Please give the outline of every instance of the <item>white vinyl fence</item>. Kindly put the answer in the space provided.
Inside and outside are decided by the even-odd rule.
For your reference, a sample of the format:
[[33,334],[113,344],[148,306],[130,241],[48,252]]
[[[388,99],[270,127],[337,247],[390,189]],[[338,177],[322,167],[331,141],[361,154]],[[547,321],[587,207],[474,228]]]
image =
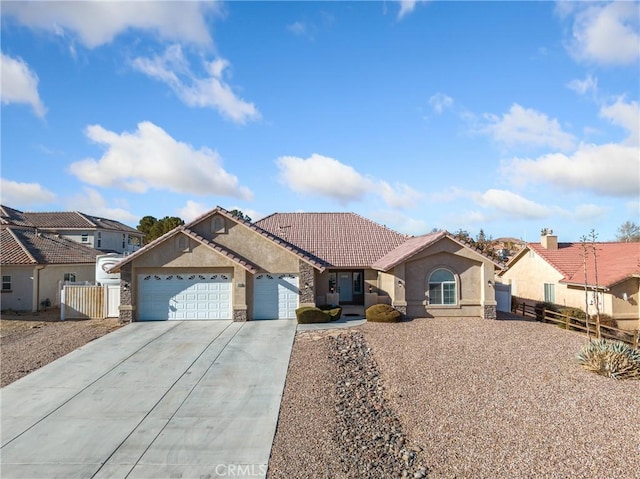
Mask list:
[[72,319],[101,319],[114,317],[118,317],[119,313],[120,299],[120,290],[119,285],[96,286],[92,285],[64,285],[62,289],[60,305],[61,313],[61,320]]

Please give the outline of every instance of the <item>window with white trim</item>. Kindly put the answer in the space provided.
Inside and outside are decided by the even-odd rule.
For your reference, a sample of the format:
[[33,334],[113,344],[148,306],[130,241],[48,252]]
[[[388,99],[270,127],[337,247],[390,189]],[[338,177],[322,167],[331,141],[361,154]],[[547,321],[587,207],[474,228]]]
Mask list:
[[2,278],[2,291],[10,291],[12,290],[11,279],[12,279],[10,275],[3,275]]
[[65,282],[76,282],[76,273],[64,273],[64,278],[63,278]]
[[81,242],[84,243],[88,243],[89,241],[88,233],[82,233],[81,236]]
[[551,303],[555,303],[555,285],[551,283],[545,283],[544,286],[544,301],[547,302]]
[[453,273],[446,269],[441,268],[432,272],[428,280],[428,290],[429,304],[436,305],[453,305],[457,304],[457,286],[456,279]]

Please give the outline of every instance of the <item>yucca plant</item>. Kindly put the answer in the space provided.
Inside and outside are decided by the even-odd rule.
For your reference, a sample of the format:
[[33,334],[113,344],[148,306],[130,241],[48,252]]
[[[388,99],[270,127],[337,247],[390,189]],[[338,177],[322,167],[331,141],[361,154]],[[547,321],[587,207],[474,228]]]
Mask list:
[[586,369],[601,375],[615,379],[633,379],[640,380],[640,350],[635,349],[628,345],[619,341],[614,341],[603,339],[596,339],[589,342],[580,352],[577,357],[580,364]]

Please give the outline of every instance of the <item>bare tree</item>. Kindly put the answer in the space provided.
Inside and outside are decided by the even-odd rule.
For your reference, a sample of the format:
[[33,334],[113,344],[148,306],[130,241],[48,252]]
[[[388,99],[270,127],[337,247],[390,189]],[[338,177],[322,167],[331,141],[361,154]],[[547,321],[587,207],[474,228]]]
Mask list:
[[590,233],[590,238],[591,240],[594,258],[594,270],[595,280],[594,299],[596,310],[596,335],[599,339],[601,335],[600,326],[600,318],[599,295],[598,275],[597,262],[597,245],[596,240],[598,235],[593,228]]
[[588,286],[587,267],[587,261],[589,253],[587,246],[587,237],[583,235],[580,239],[583,252],[584,283],[585,301],[585,323],[587,335],[587,339],[590,340],[589,312]]

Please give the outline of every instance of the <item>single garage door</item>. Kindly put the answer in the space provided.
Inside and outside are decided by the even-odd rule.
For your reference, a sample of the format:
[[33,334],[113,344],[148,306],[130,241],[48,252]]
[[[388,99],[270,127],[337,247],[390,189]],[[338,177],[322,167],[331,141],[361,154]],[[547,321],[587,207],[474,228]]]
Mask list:
[[232,307],[231,276],[226,274],[196,274],[183,273],[168,275],[138,275],[138,319],[142,321],[147,320],[203,320],[232,319]]
[[255,278],[254,285],[254,308],[253,319],[291,319],[295,318],[295,311],[298,307],[299,303],[299,298],[298,275],[294,274],[281,274],[277,275],[265,274],[260,274]]

